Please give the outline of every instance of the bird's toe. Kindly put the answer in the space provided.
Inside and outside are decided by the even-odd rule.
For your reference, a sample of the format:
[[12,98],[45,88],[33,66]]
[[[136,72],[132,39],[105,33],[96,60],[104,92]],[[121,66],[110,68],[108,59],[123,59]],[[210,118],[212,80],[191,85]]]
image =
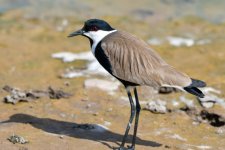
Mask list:
[[128,146],[127,150],[135,150],[134,146]]
[[135,150],[134,146],[128,146],[127,148],[123,147],[116,147],[112,149],[114,150]]
[[113,150],[128,150],[128,148],[122,147],[117,147],[113,148]]

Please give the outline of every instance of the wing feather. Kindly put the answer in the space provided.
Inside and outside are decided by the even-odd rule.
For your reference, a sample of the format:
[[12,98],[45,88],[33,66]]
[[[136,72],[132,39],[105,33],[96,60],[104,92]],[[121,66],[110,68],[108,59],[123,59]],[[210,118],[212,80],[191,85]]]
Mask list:
[[179,86],[183,87],[187,86],[191,84],[191,79],[185,74],[178,71],[174,68],[166,63],[154,50],[150,48],[148,44],[134,36],[128,33],[120,31],[117,31],[105,37],[101,42],[101,46],[108,58],[111,63],[112,67],[112,74],[118,78],[123,80],[142,85],[147,85],[155,87],[159,87],[164,85],[173,86]]

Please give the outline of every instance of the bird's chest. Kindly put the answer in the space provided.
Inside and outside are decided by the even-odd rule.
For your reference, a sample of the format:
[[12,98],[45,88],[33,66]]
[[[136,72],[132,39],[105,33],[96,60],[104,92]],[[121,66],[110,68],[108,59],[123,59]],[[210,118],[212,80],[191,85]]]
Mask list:
[[112,67],[115,67],[111,64],[113,64],[105,52],[103,48],[102,50],[101,43],[100,41],[99,45],[98,43],[94,51],[95,52],[94,55],[103,68],[105,68],[110,74],[116,78],[126,86],[137,86],[138,84],[127,81],[123,79],[122,79],[113,73],[115,70],[116,69]]

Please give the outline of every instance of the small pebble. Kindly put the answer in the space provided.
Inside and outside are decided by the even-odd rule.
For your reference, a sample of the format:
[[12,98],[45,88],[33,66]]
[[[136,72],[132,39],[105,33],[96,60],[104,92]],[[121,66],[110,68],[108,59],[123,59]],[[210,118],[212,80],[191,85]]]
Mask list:
[[98,116],[100,114],[97,112],[92,114],[94,115],[92,116]]
[[87,109],[91,107],[91,104],[87,104],[86,107]]
[[192,124],[195,125],[199,125],[201,123],[197,121],[193,121]]
[[89,100],[87,99],[81,99],[81,101],[85,101],[84,102]]
[[60,135],[59,138],[62,139],[65,137],[62,135]]
[[225,127],[221,127],[217,129],[216,132],[216,133],[220,135],[224,135],[225,133]]
[[69,85],[70,87],[70,82],[66,81],[65,83],[64,81],[64,85],[68,87]]
[[8,140],[14,144],[19,143],[20,144],[24,144],[28,143],[28,140],[27,140],[20,136],[16,135],[13,135],[9,137]]
[[170,149],[168,148],[172,148],[170,146],[166,145],[163,147]]
[[114,109],[110,108],[106,111],[109,112],[110,112]]

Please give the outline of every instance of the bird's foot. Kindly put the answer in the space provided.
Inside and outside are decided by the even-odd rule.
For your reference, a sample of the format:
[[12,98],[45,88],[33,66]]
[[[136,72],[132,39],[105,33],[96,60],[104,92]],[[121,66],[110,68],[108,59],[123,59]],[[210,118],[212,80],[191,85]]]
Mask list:
[[126,149],[131,150],[135,150],[134,146],[132,145],[133,146],[128,146],[128,148]]
[[124,147],[114,147],[113,150],[126,150],[126,148]]
[[127,148],[125,147],[120,147],[122,146],[115,148],[112,149],[115,150],[135,150],[134,146],[127,146]]

